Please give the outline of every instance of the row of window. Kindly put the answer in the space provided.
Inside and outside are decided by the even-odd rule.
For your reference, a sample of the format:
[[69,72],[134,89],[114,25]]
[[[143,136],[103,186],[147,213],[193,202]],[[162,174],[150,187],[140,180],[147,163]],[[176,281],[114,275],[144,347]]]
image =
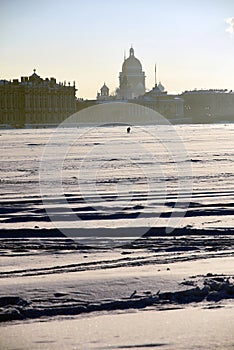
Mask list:
[[[55,96],[49,98],[45,96],[40,97],[36,96],[31,96],[26,98],[25,103],[25,108],[33,108],[31,109],[38,108],[45,108],[43,109],[52,108],[73,108],[75,104],[75,99],[71,96],[63,96],[59,97]],[[12,95],[0,95],[0,108],[3,109],[20,109],[24,107],[24,100],[21,98],[16,97]]]
[[0,124],[6,124],[10,125],[21,124],[42,124],[59,123],[61,122],[71,114],[73,113],[71,112],[69,112],[64,113],[51,113],[43,114],[39,115],[35,113],[31,114],[30,113],[26,113],[26,115],[22,115],[15,113],[9,113],[5,115],[0,114]]

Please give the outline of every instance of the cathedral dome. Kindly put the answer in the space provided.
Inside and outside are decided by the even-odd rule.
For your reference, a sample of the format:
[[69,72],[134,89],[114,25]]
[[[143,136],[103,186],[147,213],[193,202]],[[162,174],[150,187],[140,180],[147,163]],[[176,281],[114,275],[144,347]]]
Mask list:
[[119,73],[119,82],[118,99],[124,99],[122,100],[130,99],[134,99],[142,95],[144,95],[145,91],[145,74],[142,70],[142,66],[140,61],[134,56],[134,50],[131,46],[130,53],[128,58],[124,60],[122,67],[122,72]]
[[126,59],[125,60],[122,66],[122,72],[128,73],[135,72],[142,72],[142,66],[140,62],[134,55],[134,50],[132,47],[130,50],[130,54],[128,58]]

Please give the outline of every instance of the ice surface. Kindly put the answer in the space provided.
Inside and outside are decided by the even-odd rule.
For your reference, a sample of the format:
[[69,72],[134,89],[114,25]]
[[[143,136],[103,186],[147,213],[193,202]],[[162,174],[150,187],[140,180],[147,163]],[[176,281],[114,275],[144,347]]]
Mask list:
[[[77,137],[65,158],[62,170],[63,192],[69,208],[69,213],[60,197],[48,197],[48,201],[43,203],[40,196],[39,177],[39,167],[44,148],[48,141],[53,129],[21,130],[1,131],[2,151],[2,160],[0,172],[1,185],[1,214],[0,229],[15,231],[17,229],[38,229],[60,227],[91,228],[122,228],[127,236],[127,228],[142,228],[142,234],[149,228],[170,226],[170,217],[173,213],[183,218],[177,223],[177,227],[207,229],[234,229],[233,208],[234,186],[233,176],[234,172],[234,149],[233,145],[234,135],[234,128],[232,124],[223,125],[183,125],[173,127],[182,143],[178,146],[170,128],[165,126],[148,126],[143,129],[135,126],[130,137],[126,137],[126,129],[122,127],[87,129],[65,128],[57,131],[56,140],[51,146],[55,160],[59,155],[58,150],[63,147],[63,141],[72,135]],[[181,152],[179,159],[173,154],[171,148]],[[186,187],[188,184],[193,187],[192,197]],[[53,224],[49,219],[47,214],[48,210],[53,217]],[[178,193],[179,183],[181,187],[182,193]],[[187,199],[191,203],[187,209]],[[56,192],[52,182],[52,191]],[[71,210],[74,216],[70,215]]]
[[[234,126],[230,124],[223,125],[178,125],[174,127],[187,151],[180,154],[180,161],[173,158],[168,150],[176,146],[170,129],[164,126],[133,127],[130,137],[126,137],[125,127],[99,128],[91,130],[66,128],[60,130],[53,145],[55,160],[63,141],[71,134],[80,136],[70,149],[63,164],[63,190],[69,207],[75,215],[70,218],[60,196],[48,194],[48,201],[43,202],[40,195],[39,170],[43,150],[51,134],[51,129],[1,131],[2,151],[2,163],[0,171],[1,186],[0,249],[0,312],[2,321],[12,320],[2,324],[0,343],[2,349],[76,348],[81,349],[136,349],[140,348],[185,349],[231,349],[233,345],[233,242],[234,220],[233,211],[234,177]],[[86,240],[63,236],[56,227],[75,227],[75,231],[81,230],[86,235],[96,235],[95,244],[87,247]],[[178,214],[181,218],[170,235],[165,233],[165,227],[170,226],[171,213]],[[189,181],[193,188],[192,194],[186,190],[178,196],[178,181]],[[149,236],[135,240],[134,233],[137,229]],[[108,233],[114,236],[115,246],[108,249]],[[48,211],[55,215],[52,221],[48,218]],[[171,308],[180,310],[166,311]]]
[[160,312],[150,311],[133,312],[121,314],[103,315],[97,315],[93,317],[88,317],[68,319],[59,319],[48,322],[39,322],[19,324],[3,327],[1,331],[2,339],[6,340],[2,346],[2,350],[25,349],[40,349],[44,348],[49,349],[97,349],[101,350],[114,349],[139,349],[192,350],[196,349],[207,350],[213,350],[217,348],[220,350],[229,350],[233,349],[234,341],[234,308],[226,308],[212,309],[190,308],[179,310],[172,310]]

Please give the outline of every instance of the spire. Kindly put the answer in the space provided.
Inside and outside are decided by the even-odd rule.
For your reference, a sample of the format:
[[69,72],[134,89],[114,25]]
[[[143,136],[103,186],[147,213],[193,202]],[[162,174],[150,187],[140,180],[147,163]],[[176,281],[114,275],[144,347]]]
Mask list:
[[157,76],[156,63],[155,64],[155,86],[157,86]]

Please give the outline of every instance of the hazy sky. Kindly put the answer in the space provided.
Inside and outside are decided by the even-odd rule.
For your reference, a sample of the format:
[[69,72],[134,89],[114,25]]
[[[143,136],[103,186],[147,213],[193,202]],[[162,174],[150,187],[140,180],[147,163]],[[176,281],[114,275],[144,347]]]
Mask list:
[[128,56],[131,43],[135,50],[135,55],[141,62],[146,75],[146,85],[150,90],[154,84],[154,63],[158,64],[158,77],[169,92],[179,92],[195,88],[221,88],[234,89],[234,0],[128,0],[0,0],[0,43],[1,47],[0,62],[0,79],[11,79],[30,75],[35,67],[41,77],[54,77],[59,81],[75,81],[78,88],[78,97],[89,98],[96,98],[96,94],[105,81],[112,92],[119,85],[118,76],[122,65],[125,49]]

